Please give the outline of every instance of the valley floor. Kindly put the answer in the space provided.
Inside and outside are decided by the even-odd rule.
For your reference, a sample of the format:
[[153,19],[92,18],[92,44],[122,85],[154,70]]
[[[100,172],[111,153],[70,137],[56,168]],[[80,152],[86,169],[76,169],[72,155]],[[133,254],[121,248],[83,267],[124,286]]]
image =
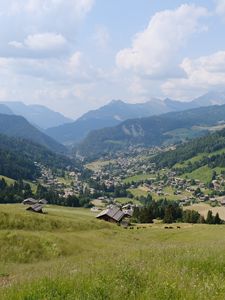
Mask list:
[[170,229],[165,229],[165,224],[144,225],[130,229],[126,229],[95,219],[95,215],[89,210],[48,206],[44,209],[48,214],[40,215],[27,212],[23,205],[0,205],[0,299],[18,300],[27,299],[31,300],[48,299],[60,300],[65,299],[147,299],[169,299],[224,299],[225,289],[225,225],[210,225],[172,224]]

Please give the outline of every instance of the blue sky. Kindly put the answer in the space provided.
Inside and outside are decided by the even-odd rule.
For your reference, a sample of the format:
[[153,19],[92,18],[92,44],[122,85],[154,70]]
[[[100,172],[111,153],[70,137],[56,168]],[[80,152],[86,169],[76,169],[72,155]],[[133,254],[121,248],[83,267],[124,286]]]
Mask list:
[[76,118],[88,110],[94,109],[107,103],[113,99],[121,99],[130,103],[147,101],[155,97],[162,99],[168,97],[182,101],[190,100],[212,90],[225,90],[225,0],[191,1],[163,0],[3,0],[0,3],[0,24],[1,28],[0,43],[0,100],[9,101],[19,100],[28,104],[39,103],[61,112],[68,116]]

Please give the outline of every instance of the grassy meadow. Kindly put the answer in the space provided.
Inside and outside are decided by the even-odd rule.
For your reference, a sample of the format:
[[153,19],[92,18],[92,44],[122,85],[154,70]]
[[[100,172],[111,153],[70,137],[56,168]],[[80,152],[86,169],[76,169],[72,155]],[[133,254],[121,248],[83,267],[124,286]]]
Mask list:
[[93,171],[97,171],[103,169],[101,168],[110,164],[113,164],[114,162],[114,160],[99,160],[86,164],[86,168],[87,168]]
[[128,177],[123,180],[124,183],[139,182],[139,181],[146,180],[152,178],[150,179],[155,179],[155,177],[151,174],[140,174],[136,175],[133,176],[129,177]]
[[185,173],[180,177],[191,179],[195,179],[199,180],[204,183],[206,184],[210,182],[212,178],[213,172],[214,171],[216,171],[217,174],[220,174],[222,170],[223,172],[224,170],[224,168],[217,167],[212,169],[205,165],[195,170],[190,173]]
[[225,225],[202,225],[172,224],[173,229],[166,229],[164,224],[145,225],[132,229],[126,229],[95,219],[95,215],[90,210],[48,206],[44,209],[48,214],[40,215],[27,212],[22,205],[0,205],[0,299],[5,300],[74,299],[136,299],[150,300],[155,299],[224,299],[225,287]]

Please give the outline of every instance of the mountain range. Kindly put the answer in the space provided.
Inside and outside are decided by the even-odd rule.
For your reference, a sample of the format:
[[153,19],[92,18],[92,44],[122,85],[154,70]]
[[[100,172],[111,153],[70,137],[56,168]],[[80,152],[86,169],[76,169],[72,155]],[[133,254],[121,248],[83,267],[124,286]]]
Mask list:
[[13,114],[12,110],[10,110],[8,106],[4,104],[0,104],[0,114],[5,114],[12,115]]
[[36,128],[36,127],[30,124],[24,117],[15,115],[0,114],[0,134],[2,134],[6,135],[10,137],[23,138],[29,140],[46,147],[47,148],[55,152],[64,154],[67,153],[67,149],[62,145]]
[[128,119],[137,118],[150,117],[148,116],[158,115],[169,112],[183,111],[188,109],[219,104],[225,104],[225,92],[211,92],[189,102],[183,102],[170,99],[161,100],[155,98],[143,103],[132,104],[124,102],[120,100],[113,100],[108,104],[96,110],[93,110],[86,113],[74,122],[47,129],[45,132],[50,136],[60,142],[69,145],[80,142],[82,140],[87,136],[90,131],[117,125]]
[[7,114],[11,114],[23,116],[25,118],[32,124],[41,129],[47,129],[47,128],[61,125],[65,123],[72,122],[73,120],[66,117],[62,114],[58,112],[56,112],[42,105],[27,105],[22,102],[4,102],[0,103],[0,113]]
[[202,107],[184,111],[176,112],[172,112],[157,116],[153,116],[146,118],[129,119],[116,126],[93,131],[89,133],[82,143],[76,148],[78,154],[90,158],[94,158],[120,150],[126,149],[130,146],[135,146],[139,145],[144,146],[159,146],[167,144],[171,144],[186,140],[186,139],[200,136],[209,132],[211,126],[215,126],[215,129],[220,129],[224,127],[225,115],[225,105],[216,105],[214,106]]
[[[66,153],[66,148],[61,143],[68,145],[77,145],[80,143],[79,149],[85,148],[84,153],[88,153],[87,148],[87,144],[91,147],[99,141],[97,148],[102,147],[104,153],[107,148],[109,143],[111,148],[120,148],[121,144],[121,139],[124,139],[124,144],[142,143],[142,135],[146,138],[146,132],[153,134],[154,129],[156,135],[153,139],[152,145],[161,143],[159,140],[163,141],[168,140],[175,142],[180,139],[181,133],[170,133],[170,138],[165,138],[164,130],[162,137],[155,127],[155,123],[163,122],[168,125],[167,132],[177,129],[181,125],[173,127],[177,116],[175,116],[171,126],[165,118],[165,116],[157,118],[157,116],[170,112],[177,112],[217,104],[225,104],[225,92],[211,92],[189,102],[183,102],[170,99],[161,100],[155,98],[143,103],[130,104],[119,100],[114,100],[98,109],[87,112],[74,122],[60,114],[40,105],[26,105],[21,102],[4,102],[0,103],[0,133],[15,137],[20,137],[31,140],[59,153]],[[185,125],[182,126],[187,130],[182,133],[184,138],[201,134],[202,130],[192,130]],[[149,125],[146,120],[152,116],[155,121],[151,121]],[[101,131],[90,133],[92,130],[103,130]],[[185,113],[182,118],[179,122],[185,120]],[[112,143],[104,142],[111,139]],[[97,136],[96,141],[92,140]],[[103,147],[100,145],[104,141]],[[91,149],[95,152],[95,148]],[[164,127],[159,125],[159,128]]]

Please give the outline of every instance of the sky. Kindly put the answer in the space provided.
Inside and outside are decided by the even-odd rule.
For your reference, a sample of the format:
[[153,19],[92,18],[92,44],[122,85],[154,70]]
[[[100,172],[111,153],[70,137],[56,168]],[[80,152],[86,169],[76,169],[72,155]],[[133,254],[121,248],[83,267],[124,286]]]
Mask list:
[[224,90],[225,82],[225,0],[198,0],[194,1],[164,0],[0,0],[0,101],[21,101],[27,104],[40,104],[48,107],[74,119],[91,109],[95,109],[115,99],[120,99],[126,102],[134,103],[148,101],[154,98],[170,98],[186,102],[212,90]]

